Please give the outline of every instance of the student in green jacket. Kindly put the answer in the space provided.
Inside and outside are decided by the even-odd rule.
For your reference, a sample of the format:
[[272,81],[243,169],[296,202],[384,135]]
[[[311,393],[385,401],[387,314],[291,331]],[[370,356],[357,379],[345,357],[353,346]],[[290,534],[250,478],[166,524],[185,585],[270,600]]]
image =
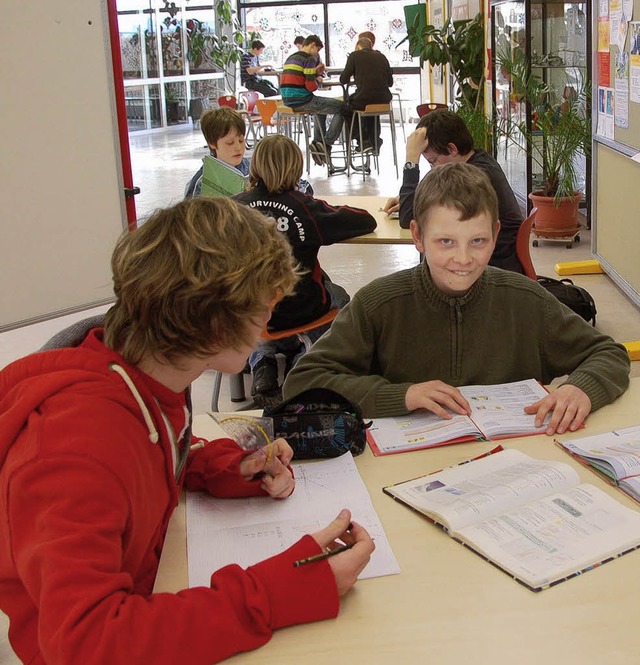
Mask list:
[[534,281],[520,274],[488,266],[499,229],[496,195],[487,176],[476,167],[465,163],[451,163],[430,171],[417,188],[411,229],[416,248],[425,255],[425,261],[416,267],[380,278],[360,290],[334,321],[331,328],[298,363],[284,382],[284,399],[310,387],[330,387],[361,406],[366,417],[398,416],[422,408],[449,419],[452,413],[469,414],[469,406],[456,386],[501,383],[534,378],[545,384],[566,375],[561,385],[540,401],[528,406],[525,412],[535,414],[538,427],[550,413],[546,434],[577,430],[588,414],[614,400],[628,388],[629,360],[625,348],[591,326]]

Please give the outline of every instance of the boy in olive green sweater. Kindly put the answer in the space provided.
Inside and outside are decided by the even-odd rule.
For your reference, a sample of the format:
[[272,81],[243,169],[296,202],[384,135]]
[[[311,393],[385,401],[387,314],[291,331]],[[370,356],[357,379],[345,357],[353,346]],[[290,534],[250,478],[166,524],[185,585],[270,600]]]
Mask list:
[[613,401],[629,387],[629,357],[624,347],[596,330],[530,278],[488,266],[499,230],[496,195],[486,175],[470,164],[454,163],[432,170],[417,187],[411,230],[415,244],[426,260],[417,267],[380,278],[360,290],[334,321],[331,328],[298,363],[284,382],[284,399],[310,387],[330,387],[361,406],[366,417],[395,416],[422,408],[449,419],[452,413],[469,414],[469,406],[456,386],[500,383],[535,378],[545,384],[566,375],[565,382],[543,399],[527,407],[526,412],[535,414],[538,427],[550,413],[547,435],[577,430],[589,413]]

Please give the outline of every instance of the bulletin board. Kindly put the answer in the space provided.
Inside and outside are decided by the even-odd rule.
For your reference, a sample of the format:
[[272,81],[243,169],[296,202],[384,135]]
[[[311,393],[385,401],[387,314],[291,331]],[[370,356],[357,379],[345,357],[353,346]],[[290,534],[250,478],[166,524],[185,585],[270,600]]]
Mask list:
[[3,31],[0,59],[0,78],[3,82],[2,120],[3,126],[0,204],[2,211],[0,254],[2,285],[0,300],[0,331],[107,302],[112,299],[110,257],[116,240],[127,226],[114,98],[106,3],[97,0],[67,0],[53,3],[36,0],[3,3],[3,20],[9,28]]
[[[601,114],[604,104],[602,89],[609,88],[615,104],[616,77],[620,75],[621,60],[617,56],[621,49],[616,36],[621,30],[619,22],[611,16],[603,18],[607,11],[624,8],[622,12],[632,12],[631,21],[640,22],[640,0],[613,0],[604,4],[603,0],[594,0],[593,19],[593,43],[598,45],[594,56],[594,93],[592,99],[594,133],[593,166],[593,235],[592,244],[593,252],[609,276],[629,297],[636,305],[640,307],[640,263],[637,259],[640,243],[640,225],[638,221],[638,193],[640,189],[640,164],[637,160],[640,152],[640,103],[632,101],[630,92],[633,84],[629,79],[628,110],[625,114],[629,127],[622,127],[611,119],[608,131],[604,130]],[[630,57],[632,31],[630,23],[622,47],[630,66]],[[633,68],[629,67],[629,72],[633,78]]]

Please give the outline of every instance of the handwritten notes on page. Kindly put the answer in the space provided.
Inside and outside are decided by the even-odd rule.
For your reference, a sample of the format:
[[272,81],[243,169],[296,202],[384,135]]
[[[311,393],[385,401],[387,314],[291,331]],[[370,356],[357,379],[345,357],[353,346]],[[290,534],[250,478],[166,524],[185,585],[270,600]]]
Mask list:
[[187,493],[187,535],[189,586],[209,586],[210,576],[215,570],[232,563],[247,567],[284,550],[304,535],[324,527],[345,507],[351,510],[353,520],[364,526],[375,540],[376,547],[370,562],[361,574],[360,579],[397,574],[400,570],[389,543],[351,454],[347,453],[337,458],[292,464],[296,480],[296,489],[290,497],[284,500],[274,500],[268,497],[256,497],[236,499],[217,499],[203,493]]

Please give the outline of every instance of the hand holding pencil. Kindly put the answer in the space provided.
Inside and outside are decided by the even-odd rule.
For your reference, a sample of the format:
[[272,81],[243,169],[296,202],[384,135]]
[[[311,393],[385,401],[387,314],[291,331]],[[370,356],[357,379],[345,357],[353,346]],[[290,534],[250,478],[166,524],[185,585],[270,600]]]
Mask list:
[[289,468],[289,464],[293,454],[291,447],[283,438],[271,440],[269,447],[263,447],[246,456],[240,464],[240,472],[243,478],[249,480],[259,476],[262,480],[261,487],[273,498],[281,499],[289,496],[295,488],[295,480]]
[[[351,512],[344,508],[328,526],[312,535],[316,541],[323,549],[322,558],[309,557],[308,565],[319,565],[326,558],[334,574],[339,595],[344,595],[355,583],[357,578],[369,561],[375,545],[367,531],[360,525],[351,521]],[[308,563],[297,562],[300,567]]]

